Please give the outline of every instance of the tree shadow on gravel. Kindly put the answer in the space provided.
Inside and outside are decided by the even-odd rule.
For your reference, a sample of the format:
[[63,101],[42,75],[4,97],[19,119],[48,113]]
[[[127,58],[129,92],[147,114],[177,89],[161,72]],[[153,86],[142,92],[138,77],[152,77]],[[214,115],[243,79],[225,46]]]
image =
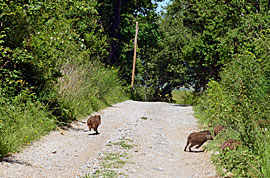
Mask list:
[[4,162],[12,164],[19,164],[29,166],[33,166],[31,164],[24,161],[21,161],[17,160],[10,156],[3,156],[5,157],[0,157],[0,162]]
[[70,127],[67,129],[66,130],[77,132],[87,132],[90,131],[82,128],[78,128]]
[[173,104],[173,106],[178,107],[190,107],[192,105],[179,104]]

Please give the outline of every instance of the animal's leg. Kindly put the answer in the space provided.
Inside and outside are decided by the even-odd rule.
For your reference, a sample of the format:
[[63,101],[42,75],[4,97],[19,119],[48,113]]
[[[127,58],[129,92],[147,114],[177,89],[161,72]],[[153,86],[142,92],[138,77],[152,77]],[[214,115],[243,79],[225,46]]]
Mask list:
[[189,144],[188,140],[187,143],[184,149],[185,152],[186,150],[186,149]]
[[195,147],[197,149],[201,147],[204,143],[203,141],[202,143]]
[[189,147],[189,151],[192,152],[193,152],[191,149],[192,147],[196,145],[196,143],[191,143],[191,145]]
[[98,129],[94,130],[96,131],[96,135],[100,134],[98,133]]

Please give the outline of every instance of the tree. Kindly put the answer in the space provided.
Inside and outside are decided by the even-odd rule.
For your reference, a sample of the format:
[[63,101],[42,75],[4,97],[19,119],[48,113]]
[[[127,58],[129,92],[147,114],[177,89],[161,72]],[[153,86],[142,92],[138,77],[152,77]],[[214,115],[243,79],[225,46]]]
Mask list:
[[[207,89],[207,83],[211,80],[219,80],[220,78],[219,73],[224,65],[230,62],[234,55],[246,50],[246,49],[254,51],[254,46],[251,45],[257,36],[257,33],[269,26],[266,20],[268,16],[269,5],[268,1],[240,1],[236,0],[226,1],[211,0],[203,1],[194,0],[190,1],[182,0],[175,0],[168,7],[167,12],[164,16],[165,21],[161,24],[161,29],[163,25],[166,29],[163,33],[169,33],[172,35],[164,36],[163,42],[170,38],[170,36],[174,36],[172,43],[176,45],[180,38],[185,44],[179,47],[179,53],[181,56],[178,60],[179,64],[171,64],[175,66],[180,65],[185,65],[181,68],[185,75],[185,83],[194,88],[196,92],[197,92]],[[182,38],[183,34],[177,33],[174,28],[174,24],[179,24],[183,25],[177,29],[180,31],[186,32],[185,39]],[[167,22],[171,22],[174,21],[176,22],[168,28]],[[163,52],[167,54],[174,49],[171,47],[166,53],[165,47]],[[182,85],[180,81],[179,85]]]
[[[133,42],[135,31],[135,22],[138,21],[139,23],[140,32],[142,30],[143,26],[151,25],[156,22],[157,15],[155,11],[157,5],[150,0],[127,1],[117,0],[112,1],[104,0],[98,1],[100,5],[98,11],[101,16],[101,20],[100,21],[103,27],[105,32],[108,36],[108,40],[109,46],[108,50],[110,54],[106,60],[104,61],[107,65],[119,67],[121,73],[121,77],[130,83],[132,63],[133,47]],[[139,32],[138,38],[145,38],[140,36],[146,34]],[[138,40],[138,41],[139,44],[138,47],[145,45]],[[149,27],[148,30],[152,30]],[[156,1],[162,1],[158,0]]]

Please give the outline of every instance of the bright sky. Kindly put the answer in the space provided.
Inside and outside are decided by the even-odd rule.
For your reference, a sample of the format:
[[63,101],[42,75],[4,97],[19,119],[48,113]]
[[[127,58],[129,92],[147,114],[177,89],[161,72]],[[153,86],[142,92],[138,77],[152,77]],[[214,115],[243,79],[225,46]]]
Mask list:
[[167,6],[165,5],[171,1],[169,0],[163,0],[163,1],[158,3],[157,12],[160,12],[162,9],[161,5],[162,6]]

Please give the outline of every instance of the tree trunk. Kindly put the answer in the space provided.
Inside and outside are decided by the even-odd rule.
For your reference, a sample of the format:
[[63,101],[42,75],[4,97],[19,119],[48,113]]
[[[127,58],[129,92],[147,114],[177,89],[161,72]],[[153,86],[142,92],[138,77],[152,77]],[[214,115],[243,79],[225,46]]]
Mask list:
[[113,39],[111,44],[110,45],[110,49],[109,64],[114,64],[118,62],[118,57],[117,53],[118,47],[117,41],[119,38],[120,24],[121,8],[122,4],[122,0],[118,0],[114,6],[114,11],[112,19],[112,24],[110,30],[110,37]]

